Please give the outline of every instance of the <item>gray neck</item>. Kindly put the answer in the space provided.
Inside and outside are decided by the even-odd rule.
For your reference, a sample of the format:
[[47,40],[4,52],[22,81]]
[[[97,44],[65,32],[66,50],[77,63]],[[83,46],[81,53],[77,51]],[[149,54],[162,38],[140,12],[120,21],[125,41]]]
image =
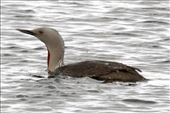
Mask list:
[[59,67],[61,67],[64,63],[63,59],[64,61],[64,50],[62,50],[58,48],[54,48],[51,50],[52,49],[48,49],[48,68],[49,72],[54,72],[56,68],[57,69]]
[[50,72],[54,72],[57,68],[62,66],[63,64],[64,66],[64,42],[62,38],[60,37],[58,37],[57,40],[54,41],[46,44],[48,51],[48,71]]

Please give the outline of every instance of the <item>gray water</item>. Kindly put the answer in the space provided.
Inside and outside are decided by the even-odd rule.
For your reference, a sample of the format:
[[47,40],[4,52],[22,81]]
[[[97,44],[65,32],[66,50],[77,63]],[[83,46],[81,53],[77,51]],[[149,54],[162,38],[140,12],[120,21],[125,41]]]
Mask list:
[[[170,45],[169,47],[170,39],[170,13],[169,0],[80,0],[74,1],[66,0],[62,0],[54,1],[50,0],[44,1],[31,1],[25,0],[19,1],[11,0],[3,0],[1,4],[1,58],[1,112],[4,113],[139,113],[166,113],[170,112],[170,83],[169,85],[170,77]],[[140,68],[144,72],[140,73],[146,78],[150,80],[146,82],[140,82],[133,84],[119,82],[106,84],[89,78],[62,78],[48,79],[46,62],[47,52],[44,44],[35,38],[35,37],[23,34],[14,29],[19,28],[32,29],[43,26],[55,28],[62,36],[65,42],[65,64],[81,61],[97,59],[100,60],[115,61],[119,62]],[[34,77],[35,75],[45,77],[43,78]]]

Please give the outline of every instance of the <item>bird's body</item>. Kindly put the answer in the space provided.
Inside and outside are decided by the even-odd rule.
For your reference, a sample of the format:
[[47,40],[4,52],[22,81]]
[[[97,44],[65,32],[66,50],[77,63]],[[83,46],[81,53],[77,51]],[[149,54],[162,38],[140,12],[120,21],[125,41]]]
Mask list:
[[124,82],[134,82],[144,80],[146,79],[140,75],[137,71],[141,71],[138,69],[133,67],[127,66],[123,64],[114,62],[104,61],[94,60],[96,61],[85,61],[72,64],[70,64],[60,67],[55,70],[55,74],[60,74],[68,76],[77,77],[89,77],[97,80],[101,80],[105,82],[121,81]]
[[48,65],[49,77],[53,77],[54,75],[61,74],[65,76],[80,77],[89,77],[97,80],[101,80],[105,82],[121,81],[124,82],[134,82],[146,80],[145,78],[138,73],[139,69],[120,63],[108,61],[101,61],[97,60],[91,61],[86,61],[74,63],[72,64],[64,65],[64,42],[62,38],[56,30],[49,28],[40,28],[32,30],[27,30],[17,29],[20,31],[24,33],[30,34],[35,36],[43,42],[44,42],[48,50]]

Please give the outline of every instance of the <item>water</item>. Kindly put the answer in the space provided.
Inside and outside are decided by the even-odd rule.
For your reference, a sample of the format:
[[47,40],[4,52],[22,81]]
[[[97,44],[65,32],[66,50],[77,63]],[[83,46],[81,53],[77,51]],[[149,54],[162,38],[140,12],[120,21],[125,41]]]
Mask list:
[[[129,113],[168,113],[170,110],[169,106],[170,104],[170,86],[169,82],[170,78],[170,56],[169,58],[170,50],[170,33],[169,35],[170,27],[170,13],[169,0],[138,0],[134,1],[128,0],[112,0],[108,1],[102,0],[86,0],[78,1],[62,0],[54,1],[50,0],[46,1],[29,1],[24,0],[20,1],[8,0],[3,0],[1,4],[2,8],[1,23],[2,21],[1,38],[1,70],[1,112],[4,113],[65,113],[122,113],[120,112]],[[137,67],[143,70],[142,75],[150,80],[147,82],[140,82],[135,84],[121,83],[114,83],[104,84],[98,81],[87,78],[65,78],[47,79],[46,60],[47,51],[44,45],[34,37],[23,34],[15,30],[17,28],[26,28],[28,29],[40,27],[41,26],[51,27],[58,30],[64,39],[66,47],[65,56],[65,64],[69,63],[93,59],[107,60],[120,62]],[[42,76],[45,78],[38,78],[33,76]]]

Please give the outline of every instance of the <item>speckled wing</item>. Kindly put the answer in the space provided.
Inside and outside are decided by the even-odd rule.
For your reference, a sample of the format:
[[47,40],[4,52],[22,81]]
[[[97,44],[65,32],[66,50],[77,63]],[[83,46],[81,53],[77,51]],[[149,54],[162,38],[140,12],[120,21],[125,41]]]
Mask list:
[[127,82],[134,82],[144,80],[144,78],[136,71],[140,71],[139,69],[125,65],[121,63],[112,62],[104,61],[100,61],[96,60],[94,61],[88,61],[80,62],[72,64],[67,65],[59,68],[56,70],[56,73],[62,73],[64,75],[75,77],[90,77],[94,79],[106,81],[105,82],[121,81]]

